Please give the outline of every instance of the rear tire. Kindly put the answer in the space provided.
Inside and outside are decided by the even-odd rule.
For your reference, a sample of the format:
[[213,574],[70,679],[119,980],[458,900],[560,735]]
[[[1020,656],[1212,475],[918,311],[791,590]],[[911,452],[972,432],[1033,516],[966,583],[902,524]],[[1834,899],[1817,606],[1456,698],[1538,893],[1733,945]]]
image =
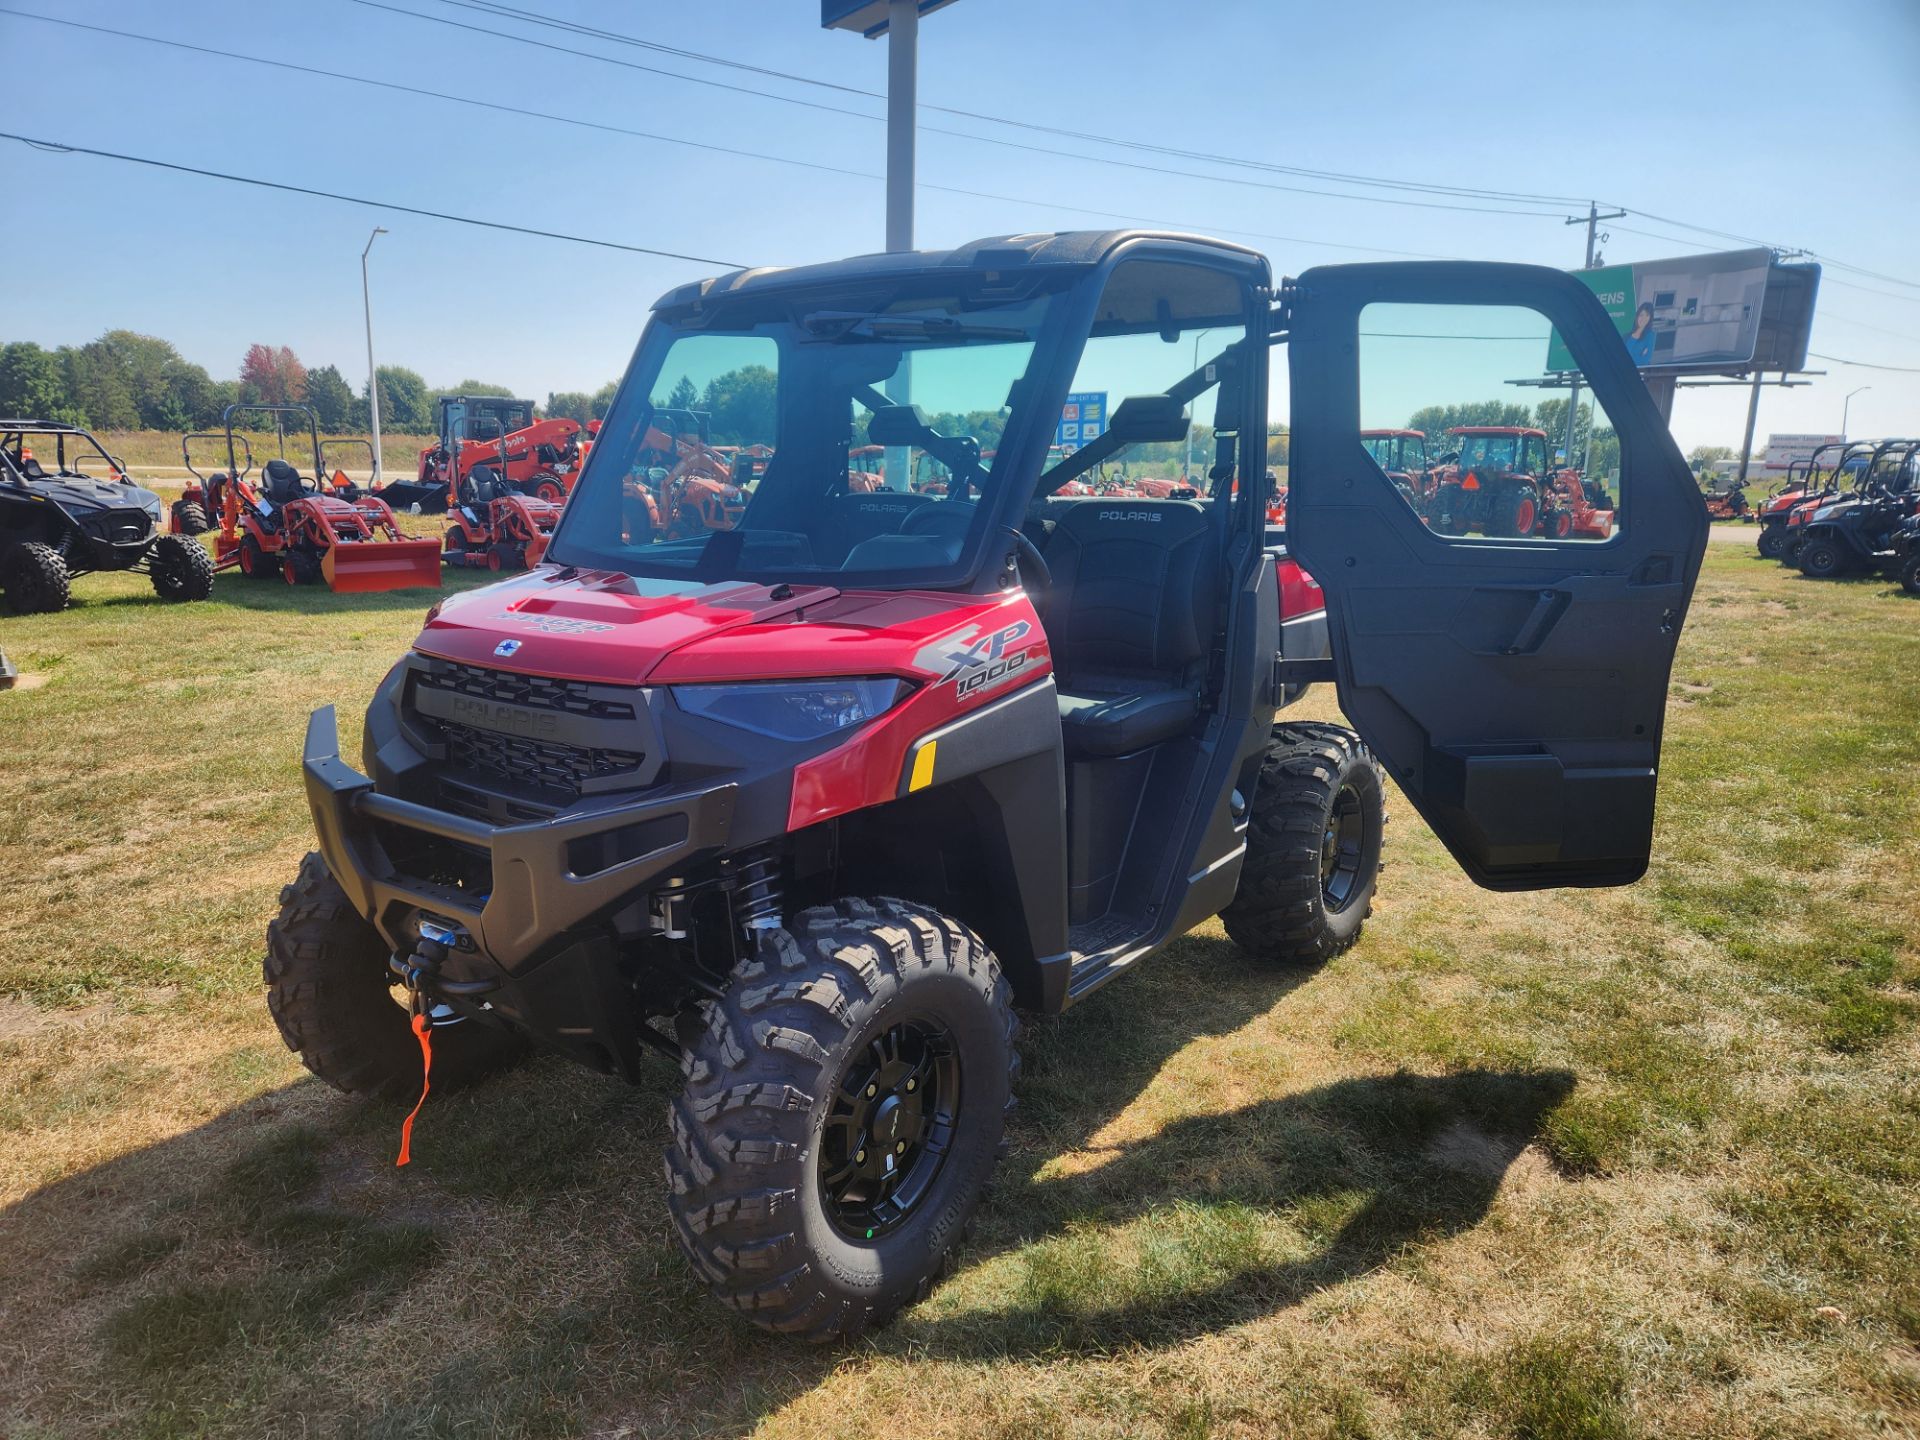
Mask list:
[[673,1225],[690,1263],[713,1293],[763,1328],[817,1341],[851,1338],[925,1296],[961,1239],[1004,1148],[1004,1126],[1018,1067],[1010,992],[989,949],[970,929],[926,907],[882,898],[802,911],[789,928],[761,932],[756,955],[737,966],[723,1000],[702,1003],[705,1026],[683,1021],[685,1091],[671,1106],[665,1164]]
[[1502,489],[1489,503],[1489,517],[1483,532],[1490,536],[1518,538],[1531,537],[1538,520],[1538,503],[1534,490],[1526,484],[1513,484]]
[[1338,725],[1302,722],[1274,725],[1252,802],[1246,852],[1236,895],[1220,917],[1230,939],[1250,955],[1285,966],[1312,967],[1326,962],[1358,940],[1376,889],[1385,823],[1383,778],[1377,762],[1356,733]]
[[211,528],[206,511],[199,503],[182,500],[174,503],[172,510],[176,533],[191,536],[203,534]]
[[1898,578],[1904,590],[1909,594],[1920,595],[1920,552],[1904,560],[1898,572]]
[[70,598],[70,573],[62,557],[50,547],[39,543],[23,543],[14,546],[0,558],[0,591],[4,591],[8,608],[14,614],[53,613],[66,609]]
[[204,601],[212,595],[215,573],[212,557],[198,540],[178,535],[169,535],[156,538],[147,560],[149,579],[155,594],[162,600],[170,603]]
[[1472,527],[1471,505],[1466,491],[1459,484],[1447,484],[1439,488],[1431,505],[1432,528],[1442,534],[1460,536],[1467,534]]
[[[422,1078],[421,1048],[410,1027],[409,1015],[389,983],[388,948],[376,929],[353,909],[319,853],[305,855],[295,881],[281,890],[279,915],[269,924],[263,972],[268,1007],[286,1044],[312,1073],[341,1092],[403,1098],[418,1094]],[[516,1036],[471,1019],[433,1029],[433,1083],[436,1089],[468,1083],[513,1061],[525,1048]]]

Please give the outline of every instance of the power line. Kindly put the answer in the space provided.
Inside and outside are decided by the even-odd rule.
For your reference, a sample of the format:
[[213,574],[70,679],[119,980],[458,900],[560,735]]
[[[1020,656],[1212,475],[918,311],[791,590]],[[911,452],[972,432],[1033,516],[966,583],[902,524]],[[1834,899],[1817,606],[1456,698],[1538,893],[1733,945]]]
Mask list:
[[231,182],[514,233],[733,269],[745,268],[737,262],[516,225],[257,178],[248,177],[139,156],[129,155],[0,131],[0,139],[16,141],[49,153],[86,155]]
[[1855,361],[1818,352],[1808,351],[1809,356],[1854,368],[1858,368],[1895,373],[1920,374],[1920,367],[1906,367]]
[[[651,132],[442,91],[205,46],[155,36],[0,7],[0,13],[204,55],[397,92],[620,135],[883,183],[882,174]],[[1047,207],[1068,212],[1175,228],[1225,232],[1287,243],[1366,253],[1436,259],[1456,258],[1426,253],[1269,233],[1228,226],[1215,226],[1071,205],[1055,200],[1037,200],[921,181],[920,189],[1012,204]]]
[[[1409,181],[1349,172],[1318,169],[1073,130],[990,113],[922,102],[918,109],[1040,133],[1142,152],[1313,179],[1464,197],[1564,204],[1583,202],[1581,197],[1449,185],[1438,182]],[[442,4],[723,67],[880,101],[886,98],[882,92],[674,46],[617,31],[530,11],[493,0],[436,0]],[[964,136],[995,144],[990,137]]]
[[[1282,193],[1307,195],[1362,203],[1469,213],[1503,214],[1531,218],[1559,218],[1557,212],[1362,195],[1227,176],[1203,174],[1109,157],[1070,152],[935,126],[919,126],[920,131],[1057,158],[1071,159],[1134,171]],[[581,58],[789,104],[849,116],[875,123],[884,123],[884,117],[643,65],[594,51],[577,49],[435,15],[427,15],[377,0],[351,0],[355,4]]]

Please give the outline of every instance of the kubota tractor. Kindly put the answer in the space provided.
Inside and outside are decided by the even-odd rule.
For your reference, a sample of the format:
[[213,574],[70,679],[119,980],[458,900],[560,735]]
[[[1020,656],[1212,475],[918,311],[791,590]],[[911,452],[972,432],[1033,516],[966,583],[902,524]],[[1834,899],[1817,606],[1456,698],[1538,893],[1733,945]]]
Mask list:
[[[545,559],[535,570],[437,605],[368,708],[360,771],[343,756],[331,706],[309,719],[303,773],[320,843],[287,887],[267,938],[267,999],[289,1045],[333,1086],[411,1097],[502,1066],[532,1042],[630,1080],[672,1069],[665,1199],[691,1274],[759,1326],[816,1341],[861,1333],[927,1293],[963,1240],[1000,1156],[1018,1079],[1018,1014],[1066,1010],[1214,916],[1252,958],[1311,968],[1355,943],[1375,893],[1388,774],[1476,882],[1503,890],[1628,884],[1647,868],[1669,671],[1708,535],[1697,488],[1605,311],[1579,279],[1545,268],[1447,262],[1322,267],[1277,286],[1264,258],[1238,244],[1122,231],[999,237],[952,250],[756,269],[677,288],[659,302]],[[1518,307],[1558,331],[1618,435],[1632,518],[1598,566],[1588,543],[1464,544],[1428,529],[1361,445],[1361,313],[1373,305]],[[750,439],[774,451],[731,528],[640,540],[622,521],[626,486],[676,377],[764,364],[767,408]],[[1185,440],[1195,423],[1211,426],[1206,491],[1197,499],[1061,498],[1083,475]],[[930,450],[950,471],[946,495],[852,489],[846,458],[859,414],[873,443]],[[1289,390],[1291,508],[1285,549],[1266,534],[1264,474],[1270,366]],[[1106,388],[1122,394],[1101,437],[1050,464],[1048,447],[1068,392]],[[1331,680],[1355,728],[1282,716],[1308,684]],[[1000,398],[991,463],[965,422],[987,396]],[[1423,378],[1436,402],[1456,377],[1444,368]]]
[[532,401],[500,396],[442,396],[438,403],[438,438],[420,452],[416,479],[389,485],[378,493],[391,505],[436,514],[474,465],[484,463],[497,469],[506,484],[521,492],[557,505],[565,502],[569,474],[577,465],[583,426],[569,418],[535,419]]
[[1511,426],[1451,427],[1447,433],[1452,448],[1435,470],[1423,515],[1442,534],[1464,535],[1476,530],[1490,537],[1519,538],[1542,535],[1550,539],[1606,539],[1614,533],[1615,511],[1606,487],[1572,468],[1550,466],[1544,430]]
[[[440,585],[439,542],[407,539],[400,531],[386,502],[368,495],[352,502],[329,492],[324,455],[314,415],[308,407],[235,404],[223,411],[228,470],[200,477],[205,495],[218,497],[219,513],[215,549],[216,569],[236,567],[249,578],[283,577],[290,585],[323,581],[336,592],[355,593]],[[257,485],[250,480],[251,456],[243,467],[238,456],[246,442],[234,433],[235,419],[242,414],[284,416],[303,422],[312,448],[313,474],[308,477],[282,456],[264,462]]]
[[459,492],[448,502],[448,524],[443,541],[443,558],[448,565],[489,568],[495,572],[521,570],[541,563],[562,510],[559,505],[527,495],[504,482],[495,467],[476,463],[456,483]]
[[1361,432],[1363,446],[1379,467],[1402,492],[1415,509],[1424,516],[1435,487],[1434,470],[1436,465],[1450,463],[1459,457],[1455,453],[1429,461],[1425,433],[1419,429],[1368,429]]

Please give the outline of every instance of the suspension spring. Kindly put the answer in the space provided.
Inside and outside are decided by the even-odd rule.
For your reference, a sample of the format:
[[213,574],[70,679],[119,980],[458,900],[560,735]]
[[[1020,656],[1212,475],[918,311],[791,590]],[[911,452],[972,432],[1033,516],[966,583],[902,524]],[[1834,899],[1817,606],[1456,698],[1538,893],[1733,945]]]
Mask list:
[[749,932],[779,927],[783,922],[784,893],[781,858],[768,848],[744,854],[734,865],[734,914],[740,925]]

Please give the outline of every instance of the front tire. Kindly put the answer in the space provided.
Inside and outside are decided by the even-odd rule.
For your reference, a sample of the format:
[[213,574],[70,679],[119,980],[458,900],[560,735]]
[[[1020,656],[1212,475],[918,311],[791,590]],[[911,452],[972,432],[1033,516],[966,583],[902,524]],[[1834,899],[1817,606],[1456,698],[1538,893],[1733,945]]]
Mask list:
[[199,541],[175,534],[156,538],[148,559],[148,575],[155,594],[162,600],[170,603],[203,601],[209,599],[213,591],[215,572],[212,557]]
[[1756,547],[1759,557],[1765,559],[1778,559],[1784,545],[1786,534],[1784,527],[1777,525],[1766,525],[1757,538]]
[[1920,595],[1920,552],[1904,560],[1899,571],[1898,578],[1904,590],[1909,594]]
[[32,542],[15,545],[0,561],[0,591],[4,591],[8,608],[14,614],[53,613],[65,609],[70,600],[70,573],[61,555],[49,546]]
[[672,1139],[664,1154],[674,1228],[690,1263],[713,1293],[763,1328],[816,1341],[851,1338],[926,1295],[959,1243],[1004,1148],[1004,1127],[1018,1066],[1010,992],[989,949],[971,930],[934,910],[898,900],[847,900],[802,912],[789,928],[761,932],[755,955],[737,966],[723,999],[702,1004],[705,1026],[683,1025],[685,1090],[669,1111]]
[[1838,577],[1847,567],[1847,558],[1838,541],[1822,536],[1807,540],[1799,547],[1797,562],[1803,574],[1811,578],[1823,579]]
[[1376,889],[1385,822],[1383,777],[1377,762],[1356,733],[1334,724],[1304,723],[1275,724],[1252,801],[1246,852],[1237,893],[1220,917],[1231,940],[1249,954],[1284,966],[1311,967],[1325,963],[1358,940]]
[[[281,890],[279,915],[269,924],[263,972],[268,1007],[285,1043],[311,1072],[338,1091],[398,1098],[412,1097],[421,1089],[422,1058],[407,1012],[390,980],[388,947],[374,927],[353,909],[319,852],[305,855],[295,881]],[[471,1019],[433,1027],[433,1082],[436,1089],[472,1081],[513,1061],[525,1048],[514,1035]]]

